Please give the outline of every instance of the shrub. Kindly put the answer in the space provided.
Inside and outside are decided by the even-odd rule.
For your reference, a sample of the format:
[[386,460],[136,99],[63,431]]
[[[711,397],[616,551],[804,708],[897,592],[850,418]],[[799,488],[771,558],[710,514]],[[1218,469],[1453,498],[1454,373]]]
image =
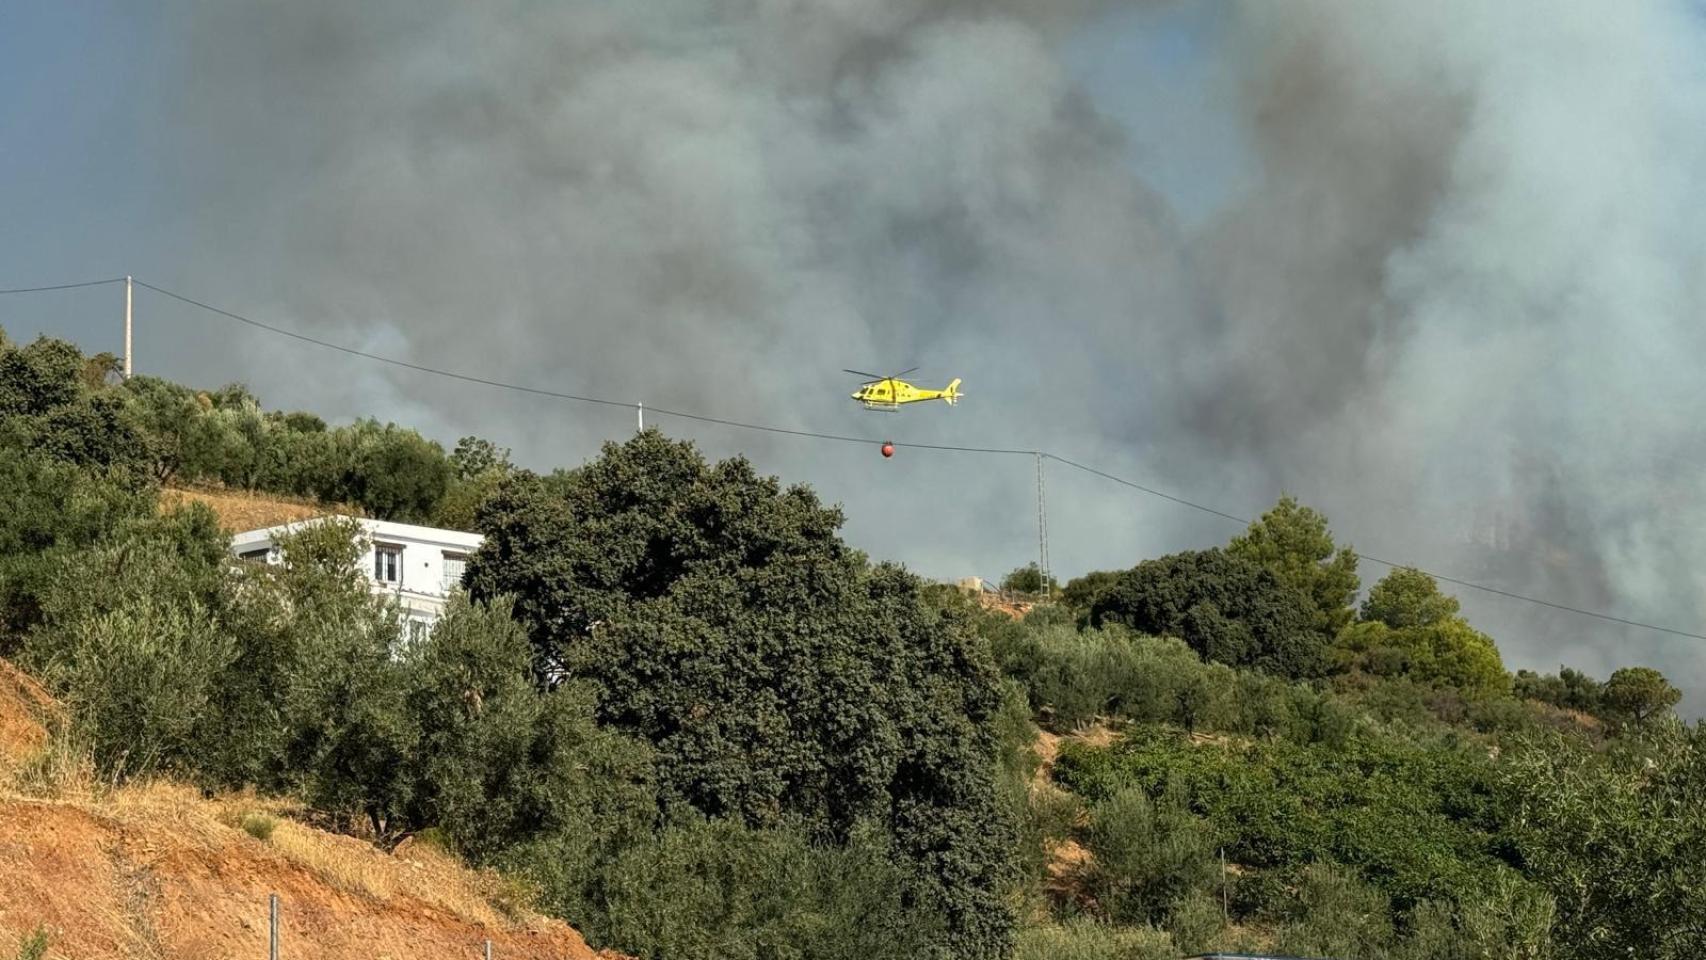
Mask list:
[[409,838],[414,844],[446,854],[460,856],[455,843],[441,826],[429,826],[410,834]]
[[1090,886],[1109,918],[1119,922],[1153,923],[1162,920],[1170,907],[1195,892],[1214,887],[1220,872],[1206,824],[1189,814],[1177,800],[1168,797],[1156,802],[1140,787],[1127,787],[1092,808],[1087,844],[1094,858]]
[[1077,918],[1061,923],[1026,928],[1020,933],[1011,960],[1176,960],[1180,953],[1168,933],[1151,927],[1117,926],[1086,918]]
[[1262,564],[1218,550],[1180,553],[1138,564],[1101,595],[1089,613],[1091,624],[1121,623],[1146,634],[1178,636],[1204,658],[1236,666],[1252,666],[1285,678],[1311,677],[1323,674],[1328,667],[1327,640],[1317,628],[1318,611],[1308,597],[1286,584]]
[[243,831],[252,837],[263,842],[268,841],[279,824],[277,818],[264,813],[252,812],[244,815],[240,821],[240,826]]
[[17,955],[17,960],[44,960],[50,941],[44,928],[38,926],[31,934],[22,940]]
[[[1211,826],[1214,846],[1224,845],[1229,860],[1257,870],[1290,869],[1317,862],[1334,862],[1355,870],[1393,900],[1400,911],[1428,899],[1459,901],[1483,895],[1507,868],[1498,859],[1503,812],[1493,793],[1493,770],[1485,754],[1437,745],[1425,747],[1352,738],[1342,745],[1275,742],[1241,746],[1193,745],[1179,734],[1138,729],[1113,748],[1074,747],[1062,750],[1055,769],[1063,784],[1101,804],[1135,787],[1157,802],[1176,797]],[[1246,901],[1268,896],[1253,890],[1240,893]]]
[[1170,906],[1166,925],[1180,951],[1190,954],[1208,950],[1223,929],[1225,918],[1220,897],[1201,888],[1188,893]]
[[653,838],[623,850],[609,867],[602,882],[603,896],[590,920],[593,940],[651,960],[756,960],[778,956],[833,960],[916,960],[941,936],[939,916],[908,902],[905,873],[895,867],[881,830],[860,829],[844,847],[816,844],[794,826],[753,831],[729,820],[710,821],[690,815],[667,826]]
[[1392,943],[1394,934],[1390,904],[1380,891],[1342,870],[1325,865],[1312,865],[1303,871],[1301,881],[1287,918],[1291,922],[1282,928],[1276,946],[1278,952],[1295,956],[1342,957],[1380,956]]
[[476,873],[477,888],[488,903],[510,920],[516,921],[525,919],[537,910],[543,892],[538,884],[524,876],[504,873],[490,868],[481,868]]

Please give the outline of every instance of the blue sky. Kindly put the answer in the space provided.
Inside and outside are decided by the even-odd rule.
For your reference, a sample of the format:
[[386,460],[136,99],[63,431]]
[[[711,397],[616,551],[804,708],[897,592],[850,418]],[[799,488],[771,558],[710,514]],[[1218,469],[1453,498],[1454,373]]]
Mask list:
[[[147,89],[148,57],[155,48],[149,24],[98,4],[8,4],[0,18],[0,224],[0,286],[26,286],[140,272],[148,231],[140,216],[146,205],[155,153],[135,108]],[[118,351],[117,326],[97,324],[94,315],[104,310],[115,319],[120,295],[116,287],[9,298],[0,308],[0,324],[16,337],[48,332]],[[151,260],[171,253],[150,250]]]

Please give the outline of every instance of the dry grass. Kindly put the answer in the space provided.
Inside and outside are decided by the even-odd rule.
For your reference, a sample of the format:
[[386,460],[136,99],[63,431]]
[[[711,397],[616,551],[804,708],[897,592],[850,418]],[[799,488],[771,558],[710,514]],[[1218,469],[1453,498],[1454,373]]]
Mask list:
[[[107,785],[69,735],[38,726],[15,740],[33,747],[0,752],[0,891],[0,957],[11,957],[40,925],[51,940],[46,958],[218,957],[264,955],[266,896],[276,892],[287,906],[285,936],[296,954],[334,960],[366,960],[378,956],[472,955],[486,937],[504,957],[591,960],[595,956],[571,928],[533,913],[530,890],[490,871],[474,871],[435,845],[404,843],[391,854],[357,838],[321,832],[299,821],[301,807],[287,800],[243,792],[208,798],[195,788],[163,780]],[[19,731],[30,714],[58,709],[21,675],[0,660],[0,709],[14,710]],[[271,824],[261,840],[245,824]]]
[[[526,920],[531,912],[531,902],[516,910],[514,884],[493,872],[469,870],[456,856],[433,846],[404,842],[390,855],[364,840],[320,831],[291,818],[305,813],[296,803],[246,792],[227,794],[202,802],[219,825],[240,831],[278,857],[310,873],[330,887],[381,906],[404,898],[431,905],[470,923],[499,926],[507,920]],[[271,824],[265,837],[258,837],[249,827],[258,820]],[[156,783],[152,788],[156,796],[167,795],[169,788]]]
[[65,709],[38,683],[6,661],[0,659],[0,797],[9,795],[33,798],[76,798],[92,802],[105,794],[106,790],[98,775],[91,755],[73,736]]
[[[267,892],[276,891],[305,925],[313,918],[314,935],[331,934],[338,917],[357,917],[361,925],[407,941],[397,930],[430,928],[472,944],[485,937],[552,947],[552,956],[589,956],[572,930],[534,915],[528,889],[491,871],[472,871],[449,853],[420,844],[391,855],[362,840],[321,832],[287,817],[292,804],[243,793],[205,799],[199,790],[164,780],[128,785],[102,793],[81,788],[56,797],[0,792],[0,869],[0,888],[19,887],[28,912],[0,910],[0,944],[29,934],[38,922],[47,922],[55,943],[66,941],[69,956],[135,957],[184,955],[144,934],[158,924],[182,932],[188,928],[243,930],[230,916],[256,913]],[[271,825],[263,840],[244,828],[258,820]],[[32,848],[44,844],[59,851],[50,856]],[[78,862],[74,874],[53,864]],[[7,848],[23,853],[21,861],[4,856]]]
[[175,510],[191,502],[203,503],[213,510],[225,530],[234,533],[265,528],[332,514],[361,516],[360,509],[344,505],[328,505],[309,499],[225,489],[187,488],[171,488],[161,492],[160,506],[163,511]]
[[978,603],[986,610],[1001,613],[1015,620],[1022,619],[1034,609],[1036,605],[1035,601],[1023,600],[985,592],[977,595]]
[[66,727],[62,726],[32,753],[10,758],[0,757],[0,798],[9,793],[20,797],[36,799],[71,800],[89,803],[98,802],[109,795],[109,785],[98,775],[92,754],[73,738]]
[[40,684],[5,661],[0,661],[0,762],[10,759],[15,762],[40,750],[48,740],[47,723],[59,715],[60,707]]

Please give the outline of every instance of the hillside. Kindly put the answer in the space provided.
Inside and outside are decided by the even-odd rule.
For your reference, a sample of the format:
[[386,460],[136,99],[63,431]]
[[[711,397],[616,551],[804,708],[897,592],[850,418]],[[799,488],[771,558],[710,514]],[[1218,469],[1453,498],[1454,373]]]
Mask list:
[[161,491],[160,509],[170,511],[190,503],[200,503],[209,507],[227,532],[236,533],[295,522],[332,513],[359,515],[359,511],[346,507],[328,507],[312,500],[264,493],[250,493],[238,490],[224,490],[189,488],[174,488]]
[[391,856],[360,840],[327,834],[290,819],[284,803],[240,795],[205,799],[193,789],[161,782],[102,791],[82,769],[54,753],[42,719],[55,708],[38,684],[0,660],[0,892],[0,956],[12,957],[37,928],[48,933],[48,958],[205,958],[267,955],[267,895],[280,895],[285,955],[355,960],[383,957],[476,957],[489,937],[495,958],[598,958],[573,929],[513,905],[511,889],[493,875],[471,872],[441,853],[406,842]]
[[[1705,952],[1706,728],[1675,717],[1680,691],[1655,669],[1628,665],[1604,678],[1507,670],[1498,646],[1425,571],[1397,567],[1367,587],[1321,514],[1287,497],[1229,542],[1073,578],[1050,604],[933,583],[852,549],[839,534],[844,517],[809,490],[648,429],[570,470],[520,472],[491,443],[465,437],[452,453],[401,426],[265,411],[241,389],[210,395],[145,377],[114,384],[68,343],[0,347],[0,654],[36,674],[0,667],[0,954],[40,960],[38,928],[59,957],[263,956],[267,894],[283,897],[285,956],[475,956],[489,935],[501,956],[593,957],[587,942],[647,960],[1166,960],[1212,950],[1385,960],[1680,960]],[[323,523],[299,532],[288,565],[231,564],[226,532],[318,514],[323,510],[481,531],[486,545],[433,629],[408,633],[365,578],[352,529]],[[1003,582],[1048,582],[1024,567]]]

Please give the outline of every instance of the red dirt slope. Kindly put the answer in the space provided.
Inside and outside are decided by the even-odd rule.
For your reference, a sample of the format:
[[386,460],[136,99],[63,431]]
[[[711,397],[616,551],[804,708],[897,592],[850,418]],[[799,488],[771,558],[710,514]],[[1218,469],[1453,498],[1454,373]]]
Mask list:
[[164,783],[103,790],[88,774],[87,765],[66,760],[36,718],[54,707],[38,686],[0,660],[0,876],[0,957],[11,957],[37,928],[48,934],[51,960],[261,957],[267,956],[267,896],[281,896],[282,956],[343,960],[480,957],[484,940],[493,940],[493,957],[582,960],[599,957],[571,927],[530,913],[512,885],[489,873],[470,871],[443,853],[407,844],[393,856],[357,839],[322,833],[285,817],[287,805],[246,795],[205,800],[196,790]]

